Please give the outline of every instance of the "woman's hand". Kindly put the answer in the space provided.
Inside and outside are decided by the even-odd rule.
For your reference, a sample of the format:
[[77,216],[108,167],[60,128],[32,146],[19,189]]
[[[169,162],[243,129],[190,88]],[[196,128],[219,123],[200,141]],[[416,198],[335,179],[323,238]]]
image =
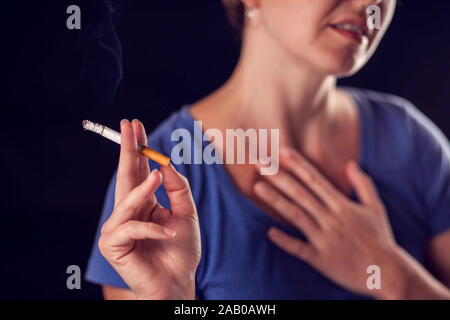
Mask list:
[[[364,295],[372,295],[378,297],[398,297],[402,288],[400,261],[404,260],[394,239],[384,206],[379,197],[372,181],[354,162],[349,163],[345,171],[350,182],[362,204],[353,202],[340,192],[326,179],[303,157],[293,149],[282,147],[280,155],[280,165],[282,169],[278,174],[271,176],[264,176],[269,183],[260,181],[255,184],[255,193],[270,205],[283,218],[303,232],[308,242],[297,239],[276,228],[269,229],[268,235],[270,240],[289,253],[307,262],[330,279],[349,290]],[[381,290],[369,290],[366,284],[368,278],[367,269],[370,265],[378,265],[381,270]]]
[[[195,274],[201,255],[200,234],[196,209],[187,179],[177,172],[171,164],[166,167],[161,167],[161,172],[154,170],[150,173],[148,159],[138,153],[137,144],[147,145],[145,129],[139,121],[135,120],[131,123],[124,119],[121,123],[121,150],[115,190],[115,207],[110,217],[103,225],[99,242],[100,251],[136,295],[137,299],[195,299]],[[171,211],[161,207],[153,193],[163,183],[171,203]]]

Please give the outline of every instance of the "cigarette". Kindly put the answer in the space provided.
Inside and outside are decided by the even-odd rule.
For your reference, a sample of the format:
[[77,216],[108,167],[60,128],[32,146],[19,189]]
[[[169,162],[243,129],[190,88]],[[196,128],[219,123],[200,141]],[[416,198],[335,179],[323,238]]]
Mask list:
[[[84,120],[82,123],[84,130],[92,131],[118,144],[121,144],[121,135],[120,133],[109,128],[103,125],[96,123],[94,123],[88,120]],[[139,153],[148,158],[164,166],[168,165],[170,161],[170,158],[144,145],[138,144]]]

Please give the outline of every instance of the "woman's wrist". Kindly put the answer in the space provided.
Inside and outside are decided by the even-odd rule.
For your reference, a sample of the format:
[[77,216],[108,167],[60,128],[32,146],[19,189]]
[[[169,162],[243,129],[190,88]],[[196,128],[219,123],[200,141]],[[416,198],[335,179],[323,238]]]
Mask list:
[[182,283],[175,281],[169,283],[163,288],[154,294],[140,294],[136,293],[136,300],[195,300],[195,274],[193,275],[188,275],[183,279]]
[[450,299],[450,290],[443,285],[437,280],[421,265],[402,248],[397,246],[388,257],[389,261],[381,271],[381,289],[374,290],[373,297],[377,299],[384,300],[437,299]]
[[407,294],[408,282],[410,277],[408,263],[404,255],[406,254],[402,248],[396,245],[392,250],[389,251],[386,261],[381,268],[381,289],[373,289],[372,295],[375,299],[384,300],[402,300],[407,299]]

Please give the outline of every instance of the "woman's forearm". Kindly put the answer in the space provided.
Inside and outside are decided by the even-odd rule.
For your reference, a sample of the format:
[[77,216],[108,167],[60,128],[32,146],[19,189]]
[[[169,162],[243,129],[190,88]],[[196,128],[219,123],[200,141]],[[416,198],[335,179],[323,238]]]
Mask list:
[[433,276],[421,265],[403,249],[399,247],[396,253],[392,258],[391,263],[386,271],[381,270],[382,288],[374,291],[374,297],[378,299],[420,300],[425,299],[430,299],[434,300],[443,299],[450,299],[450,290]]

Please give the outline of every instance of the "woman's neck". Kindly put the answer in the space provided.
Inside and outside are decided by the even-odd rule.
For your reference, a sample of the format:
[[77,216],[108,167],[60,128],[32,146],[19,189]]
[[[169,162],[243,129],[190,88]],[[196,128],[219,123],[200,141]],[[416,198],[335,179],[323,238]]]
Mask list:
[[[305,137],[307,132],[314,132],[313,128],[322,127],[330,108],[336,101],[336,78],[332,76],[322,75],[308,67],[306,62],[294,61],[294,57],[279,50],[279,44],[273,44],[257,35],[253,35],[251,39],[244,41],[245,45],[242,50],[241,58],[235,71],[227,83],[215,94],[214,109],[210,111],[224,121],[230,121],[224,126],[230,128],[268,128],[276,128],[280,130],[280,143],[298,146]],[[257,45],[264,42],[264,46]]]
[[[330,176],[330,180],[344,190],[348,190],[343,172],[344,165],[350,159],[356,159],[358,152],[358,134],[356,106],[346,93],[336,88],[336,77],[323,75],[312,68],[304,61],[295,61],[294,57],[284,52],[279,52],[279,44],[274,44],[263,38],[254,37],[245,40],[239,63],[231,78],[220,89],[194,105],[190,111],[194,118],[202,121],[203,129],[217,128],[224,134],[226,129],[279,129],[279,145],[288,145],[301,152],[321,170]],[[246,177],[244,169],[235,175],[236,179],[252,181],[251,177]],[[223,146],[222,154],[226,155],[227,149]],[[249,170],[246,174],[252,174]]]

